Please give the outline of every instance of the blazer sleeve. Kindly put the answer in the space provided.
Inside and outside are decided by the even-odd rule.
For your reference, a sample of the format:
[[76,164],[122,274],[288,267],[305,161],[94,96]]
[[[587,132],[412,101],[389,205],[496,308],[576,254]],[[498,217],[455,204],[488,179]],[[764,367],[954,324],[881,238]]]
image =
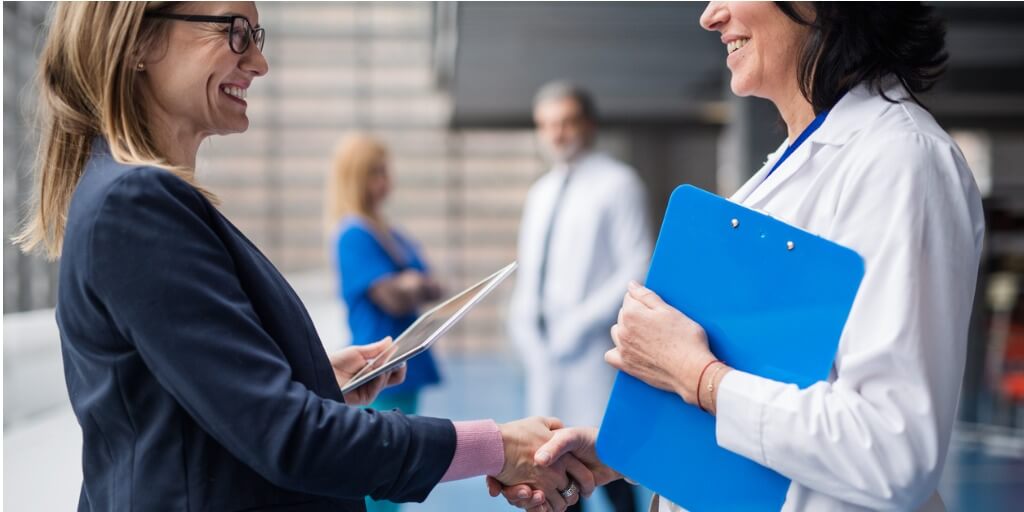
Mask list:
[[240,282],[233,259],[209,222],[213,209],[194,188],[168,172],[151,167],[129,170],[110,188],[93,226],[89,249],[89,281],[115,327],[134,346],[154,376],[204,430],[239,459],[279,487],[351,500],[365,496],[396,501],[422,501],[445,473],[455,452],[455,432],[451,421],[378,412],[353,407],[321,397],[293,378],[290,366],[275,340],[263,329]]

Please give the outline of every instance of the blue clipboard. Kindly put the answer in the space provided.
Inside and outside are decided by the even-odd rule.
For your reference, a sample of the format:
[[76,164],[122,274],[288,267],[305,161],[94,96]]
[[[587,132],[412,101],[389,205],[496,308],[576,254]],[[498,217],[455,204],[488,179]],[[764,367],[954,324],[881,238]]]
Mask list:
[[[713,354],[734,368],[771,379],[792,383],[804,388],[828,378],[844,326],[864,272],[863,259],[852,250],[692,186],[683,185],[672,193],[645,285],[705,328]],[[676,395],[655,388],[619,371],[596,443],[599,457],[612,468],[691,511],[728,510],[781,510],[791,481],[772,470],[716,445],[715,419]]]

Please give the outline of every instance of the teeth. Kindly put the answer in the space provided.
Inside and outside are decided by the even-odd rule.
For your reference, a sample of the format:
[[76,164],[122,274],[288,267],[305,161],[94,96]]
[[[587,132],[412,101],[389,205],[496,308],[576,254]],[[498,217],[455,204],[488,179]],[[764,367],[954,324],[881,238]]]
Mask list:
[[746,45],[749,41],[749,39],[739,39],[731,42],[727,44],[727,53],[730,54],[741,48]]
[[232,86],[225,86],[221,88],[225,93],[234,97],[244,100],[246,99],[247,93],[246,89],[241,88]]

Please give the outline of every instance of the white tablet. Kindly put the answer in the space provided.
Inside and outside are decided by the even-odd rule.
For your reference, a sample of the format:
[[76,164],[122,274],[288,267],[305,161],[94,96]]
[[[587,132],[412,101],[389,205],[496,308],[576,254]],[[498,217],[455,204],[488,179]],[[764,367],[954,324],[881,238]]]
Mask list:
[[346,393],[401,365],[408,360],[426,350],[440,337],[444,334],[474,306],[517,269],[517,262],[513,262],[495,273],[451,298],[437,305],[422,315],[396,339],[389,350],[369,363],[349,380],[342,388],[342,392]]

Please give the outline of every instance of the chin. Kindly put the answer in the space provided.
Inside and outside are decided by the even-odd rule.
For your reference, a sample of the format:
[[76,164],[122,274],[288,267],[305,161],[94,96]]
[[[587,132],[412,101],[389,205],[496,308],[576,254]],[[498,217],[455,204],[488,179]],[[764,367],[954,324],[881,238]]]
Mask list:
[[744,77],[733,74],[730,83],[730,87],[732,91],[736,96],[744,97],[753,96],[753,88]]
[[235,134],[239,133],[243,133],[247,131],[249,127],[249,121],[247,118],[241,121],[234,122],[218,131],[218,134],[223,135]]

